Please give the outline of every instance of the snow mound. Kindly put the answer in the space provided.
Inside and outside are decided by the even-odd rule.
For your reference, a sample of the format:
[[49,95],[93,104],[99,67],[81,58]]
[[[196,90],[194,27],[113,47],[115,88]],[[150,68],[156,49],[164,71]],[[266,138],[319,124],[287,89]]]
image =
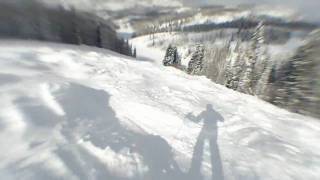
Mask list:
[[[184,179],[260,179],[277,180],[298,179],[313,180],[319,178],[320,166],[320,147],[317,142],[320,138],[320,121],[311,118],[293,114],[252,97],[235,92],[213,83],[203,77],[192,77],[172,68],[161,67],[157,63],[135,60],[109,51],[86,47],[18,41],[2,41],[0,45],[0,96],[1,100],[0,119],[0,142],[2,146],[0,156],[0,179],[28,179],[32,180],[55,179],[144,179],[149,180]],[[161,57],[149,57],[156,59]]]

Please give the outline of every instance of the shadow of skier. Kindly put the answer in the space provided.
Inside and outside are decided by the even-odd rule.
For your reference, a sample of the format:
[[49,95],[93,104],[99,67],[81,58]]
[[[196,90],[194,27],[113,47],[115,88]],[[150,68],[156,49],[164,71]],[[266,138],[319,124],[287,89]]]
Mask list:
[[199,114],[198,116],[194,116],[194,115],[190,113],[186,116],[192,121],[198,123],[203,120],[203,126],[199,135],[196,142],[193,153],[191,165],[189,171],[189,176],[190,180],[193,179],[203,179],[201,172],[201,166],[203,159],[205,141],[209,141],[211,158],[212,172],[212,180],[224,180],[222,163],[221,160],[219,149],[217,142],[218,136],[218,129],[217,124],[219,121],[222,122],[224,121],[223,117],[217,112],[213,109],[212,105],[208,104],[206,110]]

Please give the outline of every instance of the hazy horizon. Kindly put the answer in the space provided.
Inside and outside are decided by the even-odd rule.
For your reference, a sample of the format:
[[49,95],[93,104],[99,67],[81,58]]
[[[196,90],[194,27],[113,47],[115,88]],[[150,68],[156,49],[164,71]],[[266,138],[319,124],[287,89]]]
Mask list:
[[[192,0],[174,0],[171,2],[180,2],[184,5],[189,6],[196,6],[215,5],[219,5],[236,6],[240,4],[245,4],[264,5],[268,5],[275,6],[280,9],[282,8],[291,9],[297,11],[305,20],[316,22],[320,22],[320,13],[318,13],[318,9],[320,6],[320,0],[310,0],[306,1],[302,0],[284,0],[280,1],[276,0],[261,0],[258,2],[255,0],[196,0],[198,1]],[[162,5],[161,0],[122,0],[121,2],[113,0],[36,0],[39,1],[45,2],[50,4],[59,3],[66,5],[66,4],[70,4],[79,8],[86,10],[94,9],[101,6],[101,4],[107,3],[112,1],[117,3],[118,5],[122,3],[127,6],[137,3],[140,3],[144,1],[150,2],[150,4]],[[20,3],[22,2],[26,2],[26,0],[6,0],[0,0],[1,1],[16,2]],[[33,0],[27,0],[28,2]]]

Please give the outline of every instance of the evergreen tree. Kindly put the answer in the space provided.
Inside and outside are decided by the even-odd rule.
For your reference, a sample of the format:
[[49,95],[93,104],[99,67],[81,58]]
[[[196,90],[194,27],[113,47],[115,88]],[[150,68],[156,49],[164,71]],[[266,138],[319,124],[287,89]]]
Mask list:
[[253,94],[257,95],[261,94],[263,90],[261,89],[263,88],[259,87],[259,82],[262,77],[263,74],[266,70],[270,59],[268,55],[268,51],[264,44],[265,44],[265,30],[263,22],[260,22],[256,28],[253,35],[252,40],[252,49],[253,53],[256,58],[256,62],[253,71],[252,84]]
[[317,66],[316,61],[312,58],[308,57],[310,52],[308,52],[310,47],[306,46],[299,49],[296,56],[293,57],[292,62],[292,68],[288,75],[288,80],[286,83],[287,90],[290,101],[287,101],[287,105],[293,110],[298,112],[302,110],[304,105],[310,105],[315,98],[313,93],[314,81],[315,83],[313,74],[316,73],[312,69]]
[[320,33],[319,31],[312,34],[307,43],[299,48],[296,53],[289,61],[285,63],[279,68],[279,72],[276,79],[273,84],[273,94],[272,102],[276,104],[289,109],[292,111],[313,116],[320,117],[319,108],[320,110],[320,85],[319,81],[320,77],[320,58],[319,60],[320,54]]
[[72,30],[75,37],[76,44],[80,44],[78,45],[82,44],[82,40],[80,30],[78,26],[77,16],[77,12],[76,12],[75,8],[71,8],[71,19],[72,29],[74,30]]
[[133,55],[132,56],[136,58],[137,56],[137,50],[135,46],[133,50]]
[[241,77],[242,77],[244,66],[245,64],[244,63],[243,56],[242,58],[241,53],[239,53],[235,62],[234,63],[233,68],[233,72],[231,84],[231,88],[234,90],[237,90],[239,86]]
[[101,30],[101,26],[100,22],[97,26],[96,33],[96,46],[100,48],[103,48],[102,41],[102,34]]
[[232,83],[233,85],[232,81],[233,77],[232,69],[233,59],[227,59],[227,64],[225,70],[225,77],[226,81],[225,82],[225,86],[229,88],[232,88]]
[[180,65],[180,60],[178,54],[177,48],[172,46],[173,45],[169,45],[169,47],[167,48],[165,56],[163,61],[163,65],[166,66],[176,66]]
[[196,47],[196,49],[192,56],[190,61],[189,62],[188,66],[187,71],[189,74],[194,74],[198,75],[202,73],[203,72],[204,64],[204,57],[205,49],[203,45],[202,44],[198,44]]
[[245,60],[245,69],[244,74],[240,81],[238,89],[241,92],[248,94],[253,94],[253,88],[252,90],[253,82],[253,72],[256,61],[256,57],[255,56],[251,51],[247,51],[246,53]]
[[240,46],[241,42],[242,41],[238,41],[236,46],[233,52],[231,53],[230,54],[231,58],[226,68],[226,84],[225,82],[226,87],[236,90],[238,89],[240,79],[242,75],[244,67],[244,62],[242,54],[242,50]]
[[256,93],[256,87],[261,76],[266,67],[266,52],[263,48],[264,40],[264,26],[263,22],[260,22],[256,28],[252,36],[250,44],[250,47],[247,49],[245,57],[246,65],[243,77],[242,77],[239,88],[238,89],[239,91],[248,94],[255,95]]
[[121,46],[121,53],[128,56],[133,56],[132,47],[132,45],[130,45],[128,39],[124,39],[126,40],[123,40],[123,42]]
[[266,66],[263,71],[256,88],[256,94],[262,99],[269,101],[270,99],[270,92],[271,84],[270,86],[271,81],[272,73],[274,73],[273,67],[274,67],[271,63],[270,64],[266,64]]

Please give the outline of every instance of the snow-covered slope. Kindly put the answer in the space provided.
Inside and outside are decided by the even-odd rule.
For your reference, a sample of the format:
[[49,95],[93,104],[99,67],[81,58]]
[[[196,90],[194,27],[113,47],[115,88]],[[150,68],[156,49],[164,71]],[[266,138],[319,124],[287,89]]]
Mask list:
[[[0,96],[1,100],[0,119],[0,179],[69,179],[143,179],[147,180],[188,179],[192,180],[205,179],[287,180],[292,179],[314,180],[319,178],[320,166],[320,121],[288,112],[252,97],[238,93],[215,84],[203,77],[190,76],[172,68],[161,67],[155,63],[132,59],[108,51],[85,47],[15,41],[2,41],[0,45]],[[196,123],[197,119],[205,122]],[[155,59],[162,57],[148,57]]]

